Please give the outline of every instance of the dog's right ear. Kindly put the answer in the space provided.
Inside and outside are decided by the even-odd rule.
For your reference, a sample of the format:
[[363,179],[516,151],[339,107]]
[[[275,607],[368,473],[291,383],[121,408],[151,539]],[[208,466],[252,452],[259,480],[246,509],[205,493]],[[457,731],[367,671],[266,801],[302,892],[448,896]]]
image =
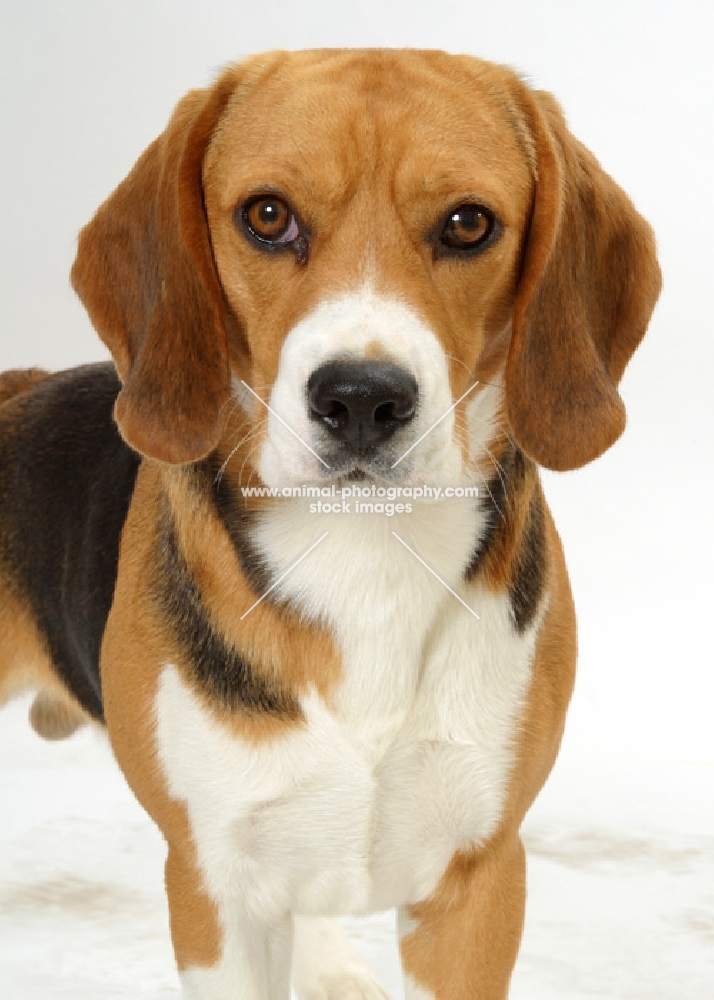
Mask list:
[[203,201],[202,170],[205,150],[237,83],[236,70],[228,70],[211,89],[190,92],[177,107],[164,133],[145,151],[132,170],[80,234],[77,255],[72,271],[72,283],[100,336],[113,355],[123,386],[115,407],[115,418],[125,440],[140,453],[173,464],[198,460],[215,447],[221,430],[221,410],[231,391],[226,326],[227,308],[214,266]]

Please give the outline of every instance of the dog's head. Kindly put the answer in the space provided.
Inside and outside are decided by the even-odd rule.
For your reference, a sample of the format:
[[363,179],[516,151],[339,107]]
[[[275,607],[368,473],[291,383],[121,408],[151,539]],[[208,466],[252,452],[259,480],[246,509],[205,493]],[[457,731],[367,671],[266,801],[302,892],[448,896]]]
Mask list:
[[512,71],[466,57],[415,51],[315,52],[259,56],[226,71],[211,89],[188,94],[167,127],[81,234],[72,280],[124,381],[115,416],[128,443],[146,455],[174,464],[195,461],[217,447],[231,399],[237,396],[253,420],[255,465],[267,484],[363,475],[396,481],[457,478],[472,455],[485,385],[500,399],[486,407],[529,456],[550,469],[572,469],[598,456],[619,437],[626,418],[616,384],[645,330],[661,284],[651,231],[619,188],[569,132],[552,97],[529,89]]

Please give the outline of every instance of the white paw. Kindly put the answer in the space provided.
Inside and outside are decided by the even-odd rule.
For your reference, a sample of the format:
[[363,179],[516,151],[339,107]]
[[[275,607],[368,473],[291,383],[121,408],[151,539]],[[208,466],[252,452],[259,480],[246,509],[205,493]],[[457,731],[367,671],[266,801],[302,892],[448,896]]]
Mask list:
[[300,1000],[391,1000],[388,993],[362,960],[339,927],[324,919],[296,917],[292,974],[294,990]]
[[390,1000],[389,994],[367,968],[351,970],[346,969],[342,972],[332,977],[319,978],[309,984],[305,984],[300,988],[295,984],[296,992],[300,1000]]

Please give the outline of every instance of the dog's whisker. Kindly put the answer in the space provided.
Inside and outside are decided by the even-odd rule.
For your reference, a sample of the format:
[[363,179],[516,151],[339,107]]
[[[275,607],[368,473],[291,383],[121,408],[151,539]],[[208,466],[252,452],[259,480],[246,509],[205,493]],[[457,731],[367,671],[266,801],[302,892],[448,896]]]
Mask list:
[[505,515],[499,506],[490,488],[488,481],[486,477],[482,477],[483,481],[483,485],[500,517],[505,521]]
[[[237,481],[242,482],[244,469],[247,462],[252,461],[252,457],[256,453],[259,443],[260,442],[254,442],[248,450],[241,465]],[[245,487],[249,487],[253,475],[255,471],[255,467],[251,463],[249,477]]]
[[504,493],[504,497],[506,494],[507,484],[505,476],[505,471],[488,447],[484,445],[484,450],[492,462],[502,486]]
[[216,485],[219,485],[223,475],[230,461],[243,444],[250,440],[253,436],[257,435],[267,421],[267,418],[262,418],[259,422],[257,426],[253,427],[247,434],[242,437],[232,449],[218,471],[214,481]]
[[251,461],[250,471],[246,487],[249,488],[251,484],[254,474],[258,479],[258,474],[257,470],[255,466],[252,462],[252,458],[257,448],[257,444],[249,453],[249,457]]
[[236,405],[239,405],[238,402],[233,394],[230,394],[222,403],[219,409],[219,419],[223,412],[223,411],[226,406],[232,405],[234,408],[228,416],[227,420],[231,417]]
[[445,357],[463,366],[469,375],[471,380],[475,378],[473,369],[469,369],[465,362],[453,355],[445,352]]

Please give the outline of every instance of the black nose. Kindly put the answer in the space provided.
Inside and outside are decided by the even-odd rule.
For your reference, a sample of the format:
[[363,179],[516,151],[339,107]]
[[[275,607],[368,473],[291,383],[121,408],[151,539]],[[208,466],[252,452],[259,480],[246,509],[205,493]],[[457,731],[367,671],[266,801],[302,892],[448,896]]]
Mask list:
[[415,412],[418,392],[416,382],[410,374],[393,363],[382,361],[360,361],[345,360],[325,363],[309,377],[307,388],[310,417],[321,422],[334,438],[347,444],[359,454],[363,454],[369,447],[384,441],[412,419]]

